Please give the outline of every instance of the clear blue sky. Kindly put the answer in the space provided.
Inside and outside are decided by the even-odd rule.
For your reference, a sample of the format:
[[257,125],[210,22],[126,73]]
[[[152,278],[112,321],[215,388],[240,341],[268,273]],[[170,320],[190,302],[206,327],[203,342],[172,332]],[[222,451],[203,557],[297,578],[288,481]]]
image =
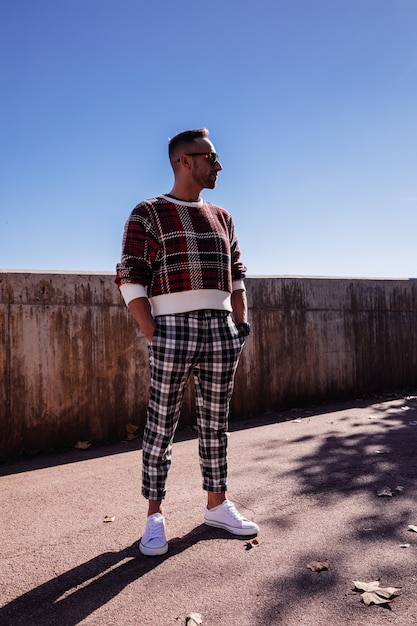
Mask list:
[[206,198],[232,211],[249,274],[390,277],[417,277],[417,0],[161,0],[1,0],[0,9],[1,90],[0,111],[0,268],[112,271],[120,255],[123,225],[133,207],[142,199],[169,191],[173,179],[166,154],[168,137],[188,128],[207,126],[224,166],[216,190],[203,193]]

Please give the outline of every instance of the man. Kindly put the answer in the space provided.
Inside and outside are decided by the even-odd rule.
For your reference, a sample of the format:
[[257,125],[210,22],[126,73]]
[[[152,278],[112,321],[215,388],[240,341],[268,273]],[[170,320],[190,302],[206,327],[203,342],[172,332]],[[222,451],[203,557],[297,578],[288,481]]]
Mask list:
[[168,548],[162,502],[166,494],[166,481],[171,462],[173,440],[189,375],[194,374],[195,385],[200,465],[203,479],[203,489],[207,491],[207,506],[204,517],[205,523],[239,535],[255,535],[259,527],[241,515],[227,498],[227,431],[229,406],[236,369],[245,338],[249,333],[245,287],[243,280],[246,267],[240,262],[240,252],[231,215],[226,211],[201,199],[200,192],[205,188],[213,189],[222,168],[206,128],[180,132],[169,141],[169,158],[174,174],[174,185],[170,192],[145,201],[136,206],[125,226],[121,263],[117,265],[116,281],[126,302],[148,341],[151,373],[150,395],[143,441],[142,494],[148,501],[148,517],[145,532],[139,544],[140,553],[151,556],[165,554]]

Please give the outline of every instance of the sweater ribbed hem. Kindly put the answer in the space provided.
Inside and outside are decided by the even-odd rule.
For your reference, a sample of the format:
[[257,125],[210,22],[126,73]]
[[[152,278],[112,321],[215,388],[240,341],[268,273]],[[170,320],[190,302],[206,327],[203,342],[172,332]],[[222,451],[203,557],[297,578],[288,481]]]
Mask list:
[[[232,311],[231,300],[230,293],[218,290],[206,289],[204,290],[195,290],[162,295],[149,298],[152,309],[153,316],[188,312],[193,310],[210,309]],[[146,289],[143,285],[131,283],[125,283],[120,286],[120,291],[127,306],[133,300],[140,297],[147,297]],[[233,281],[233,290],[245,290],[244,280]]]
[[165,315],[189,312],[194,310],[209,309],[232,311],[231,300],[230,293],[216,290],[195,290],[170,294],[166,294],[150,298],[149,299],[152,309],[153,316]]

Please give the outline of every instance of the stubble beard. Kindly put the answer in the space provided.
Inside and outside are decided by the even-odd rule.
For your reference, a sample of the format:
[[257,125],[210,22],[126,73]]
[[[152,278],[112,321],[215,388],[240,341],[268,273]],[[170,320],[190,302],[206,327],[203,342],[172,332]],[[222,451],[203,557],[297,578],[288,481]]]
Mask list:
[[192,175],[193,179],[202,189],[206,188],[207,189],[214,189],[216,185],[217,181],[217,175],[212,172],[209,174],[204,174],[198,170],[199,169],[195,166],[192,171]]

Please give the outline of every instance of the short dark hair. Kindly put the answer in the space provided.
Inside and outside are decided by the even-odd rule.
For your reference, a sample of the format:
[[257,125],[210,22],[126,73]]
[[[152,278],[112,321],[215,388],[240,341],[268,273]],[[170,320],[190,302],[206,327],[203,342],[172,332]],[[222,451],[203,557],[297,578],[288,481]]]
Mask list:
[[179,133],[169,140],[168,149],[169,158],[171,163],[179,148],[183,149],[182,148],[194,142],[195,139],[202,138],[208,138],[210,132],[205,128],[201,128],[199,129],[187,130]]

